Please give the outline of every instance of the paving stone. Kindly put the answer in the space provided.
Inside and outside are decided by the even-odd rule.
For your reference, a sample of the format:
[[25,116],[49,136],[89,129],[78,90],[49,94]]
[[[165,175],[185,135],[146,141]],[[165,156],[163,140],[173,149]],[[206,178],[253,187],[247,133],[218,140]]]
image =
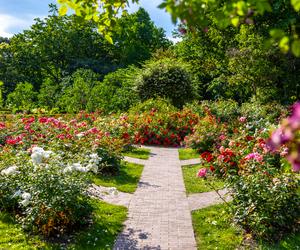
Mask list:
[[[181,167],[182,164],[178,157],[178,150],[173,148],[168,148],[150,147],[152,153],[148,161],[143,161],[144,169],[137,190],[131,198],[129,205],[129,215],[123,231],[116,240],[114,250],[129,250],[133,249],[154,250],[178,250],[195,250],[196,246],[188,200],[186,196]],[[141,161],[133,161],[137,163]]]

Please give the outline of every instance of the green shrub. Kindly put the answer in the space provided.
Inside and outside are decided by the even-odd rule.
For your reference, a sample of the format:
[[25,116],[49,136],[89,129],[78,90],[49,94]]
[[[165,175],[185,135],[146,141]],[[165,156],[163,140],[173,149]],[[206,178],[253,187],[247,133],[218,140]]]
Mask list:
[[153,110],[155,111],[168,113],[169,112],[176,112],[177,110],[177,108],[172,105],[169,101],[161,98],[156,98],[158,99],[150,99],[144,102],[142,102],[134,106],[129,110],[129,114],[140,114],[146,112],[152,111]]
[[235,221],[244,228],[247,232],[252,234],[257,238],[269,241],[275,241],[280,239],[285,235],[291,232],[298,230],[299,226],[298,222],[300,215],[299,204],[300,206],[300,197],[298,192],[299,188],[299,181],[294,174],[274,174],[277,170],[265,169],[261,172],[257,166],[252,174],[235,177],[232,187],[233,197],[233,205],[232,207]]
[[97,104],[95,100],[92,95],[92,91],[93,87],[97,84],[97,74],[90,70],[83,69],[79,69],[73,73],[71,77],[66,78],[62,83],[63,86],[62,91],[64,93],[60,98],[58,104],[61,109],[69,113],[75,113],[81,111],[81,110],[94,111],[95,107]]
[[192,101],[195,97],[196,90],[193,84],[193,78],[187,67],[183,63],[168,59],[163,59],[156,61],[150,61],[144,65],[143,69],[140,70],[139,74],[136,79],[137,89],[140,98],[144,101],[150,98],[160,97],[169,99],[173,105],[177,107],[181,107],[187,102]]
[[61,90],[61,85],[55,82],[50,79],[46,79],[42,84],[38,95],[38,102],[39,106],[45,108],[49,110],[56,108],[56,103],[58,102],[59,98],[62,95]]
[[91,94],[96,108],[101,110],[106,113],[115,112],[123,112],[128,110],[133,105],[138,102],[139,98],[137,94],[133,89],[133,78],[137,69],[133,68],[121,69],[116,71],[105,76],[104,80],[96,85],[93,89]]
[[186,146],[187,146],[194,149],[198,151],[198,152],[211,151],[215,148],[215,143],[219,140],[219,136],[223,134],[224,127],[208,110],[206,116],[200,119],[193,129],[193,133],[185,138],[185,142]]
[[15,158],[16,165],[3,169],[3,164],[0,176],[0,197],[1,209],[5,209],[9,211],[13,208],[15,208],[17,220],[22,224],[25,229],[34,232],[43,234],[45,236],[50,236],[58,234],[62,234],[69,230],[74,226],[82,224],[85,220],[83,218],[89,216],[91,212],[88,203],[88,196],[84,195],[87,188],[87,180],[86,175],[80,172],[85,172],[86,168],[79,166],[81,164],[65,165],[60,155],[36,147],[33,152],[30,159],[27,152],[20,153]]
[[281,105],[277,103],[274,103],[262,104],[258,102],[252,102],[250,103],[243,103],[241,106],[240,110],[241,116],[247,117],[247,120],[251,121],[252,120],[257,120],[255,121],[262,119],[271,122],[276,122],[281,118],[287,115],[287,109],[285,108]]
[[13,109],[16,110],[25,110],[29,111],[31,109],[35,107],[35,104],[37,93],[35,92],[32,84],[26,82],[24,83],[18,83],[16,87],[13,92],[10,93],[7,97],[6,103],[8,107]]

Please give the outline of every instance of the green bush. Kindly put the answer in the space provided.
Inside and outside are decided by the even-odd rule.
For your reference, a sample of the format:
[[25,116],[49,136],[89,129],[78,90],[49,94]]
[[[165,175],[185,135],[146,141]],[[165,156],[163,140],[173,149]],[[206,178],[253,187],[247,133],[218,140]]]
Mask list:
[[94,111],[97,104],[95,100],[92,95],[92,91],[93,87],[97,84],[98,75],[91,70],[82,69],[78,69],[77,71],[73,73],[71,77],[67,77],[62,83],[62,92],[64,93],[60,98],[58,104],[61,109],[69,113],[75,113],[81,111],[81,110]]
[[232,185],[233,199],[232,207],[235,221],[244,228],[247,232],[252,234],[257,238],[269,241],[275,241],[280,239],[285,235],[291,232],[298,230],[299,226],[298,222],[300,215],[299,204],[300,206],[300,197],[298,192],[299,188],[299,181],[294,174],[273,174],[275,170],[265,169],[260,172],[256,166],[254,173],[237,177]]
[[125,69],[120,69],[112,73],[107,74],[102,82],[97,83],[93,89],[91,94],[96,108],[101,110],[106,113],[115,112],[123,112],[128,110],[133,105],[138,102],[139,98],[137,94],[133,89],[133,78],[135,74],[136,69],[132,67]]
[[173,112],[177,111],[177,108],[173,106],[170,102],[166,100],[161,98],[156,98],[158,99],[150,99],[144,102],[142,102],[134,106],[129,110],[129,114],[140,114],[146,112],[152,111],[153,110],[155,111],[168,113],[169,112]]
[[136,79],[137,91],[140,97],[144,101],[151,98],[161,97],[169,99],[173,105],[177,107],[181,107],[187,102],[191,101],[195,98],[196,92],[193,82],[193,78],[186,65],[183,64],[183,63],[168,59],[164,59],[156,61],[150,61],[144,65],[143,69],[140,70],[139,74]]
[[247,117],[247,120],[251,121],[252,120],[256,120],[256,121],[261,119],[264,120],[271,122],[276,122],[281,118],[286,116],[287,114],[287,109],[283,107],[283,106],[279,104],[274,102],[275,103],[262,104],[258,102],[252,102],[248,103],[244,103],[241,105],[240,112],[241,116]]
[[16,87],[13,92],[10,93],[7,97],[6,103],[8,107],[13,109],[16,110],[25,110],[29,111],[31,109],[35,107],[35,104],[37,93],[35,92],[32,84],[26,82],[24,83],[18,83]]
[[83,219],[90,215],[91,210],[88,204],[88,197],[85,193],[87,186],[87,179],[85,174],[80,172],[86,172],[86,168],[80,166],[80,164],[66,165],[62,160],[61,155],[35,147],[31,156],[31,161],[27,152],[20,153],[15,158],[16,165],[4,168],[1,163],[2,170],[0,173],[0,198],[1,208],[11,212],[11,208],[15,208],[17,220],[22,224],[25,229],[33,232],[40,233],[45,236],[50,236],[64,233],[73,227],[85,223]]

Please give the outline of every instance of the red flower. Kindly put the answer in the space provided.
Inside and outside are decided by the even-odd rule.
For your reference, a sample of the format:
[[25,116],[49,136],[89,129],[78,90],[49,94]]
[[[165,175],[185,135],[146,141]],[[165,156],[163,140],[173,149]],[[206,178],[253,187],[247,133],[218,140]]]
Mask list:
[[205,160],[205,161],[210,162],[213,160],[213,157],[211,153],[209,152],[206,152],[202,153],[200,157]]

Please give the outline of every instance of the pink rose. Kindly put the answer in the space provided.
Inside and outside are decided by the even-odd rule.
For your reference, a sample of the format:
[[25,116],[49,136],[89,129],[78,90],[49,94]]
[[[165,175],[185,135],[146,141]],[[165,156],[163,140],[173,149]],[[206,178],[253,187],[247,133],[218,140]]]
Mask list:
[[203,178],[207,176],[206,175],[208,171],[206,168],[203,168],[199,170],[197,174],[197,177]]
[[239,120],[241,123],[245,123],[247,119],[246,117],[240,117]]

